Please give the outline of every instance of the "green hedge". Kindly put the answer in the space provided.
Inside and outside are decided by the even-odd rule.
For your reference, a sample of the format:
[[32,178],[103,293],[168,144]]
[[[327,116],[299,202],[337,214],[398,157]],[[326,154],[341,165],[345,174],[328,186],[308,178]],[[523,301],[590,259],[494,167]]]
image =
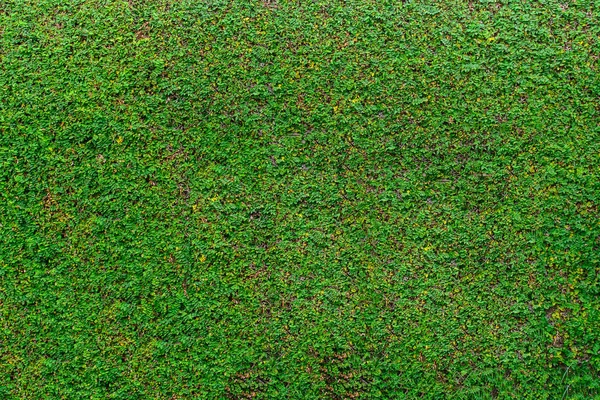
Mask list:
[[461,1],[315,0],[311,1],[137,0],[2,0],[0,8],[0,397],[8,399],[372,398],[600,399],[600,72],[600,3],[596,1]]

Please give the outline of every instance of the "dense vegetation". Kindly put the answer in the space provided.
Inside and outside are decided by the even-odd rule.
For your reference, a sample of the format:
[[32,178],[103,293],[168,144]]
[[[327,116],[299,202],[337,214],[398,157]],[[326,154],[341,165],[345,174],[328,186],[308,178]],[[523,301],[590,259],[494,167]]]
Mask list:
[[311,1],[139,0],[2,0],[0,4],[0,395],[1,399],[374,398],[600,398],[600,82],[599,1],[429,1],[315,0]]

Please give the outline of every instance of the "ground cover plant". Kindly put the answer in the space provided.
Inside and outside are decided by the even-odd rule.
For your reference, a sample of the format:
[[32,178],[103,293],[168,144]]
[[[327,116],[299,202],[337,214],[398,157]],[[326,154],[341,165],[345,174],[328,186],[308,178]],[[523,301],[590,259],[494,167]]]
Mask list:
[[599,3],[595,1],[344,1],[2,0],[0,8],[0,397],[5,399],[376,398],[587,399],[600,397],[600,306],[598,277],[600,252]]

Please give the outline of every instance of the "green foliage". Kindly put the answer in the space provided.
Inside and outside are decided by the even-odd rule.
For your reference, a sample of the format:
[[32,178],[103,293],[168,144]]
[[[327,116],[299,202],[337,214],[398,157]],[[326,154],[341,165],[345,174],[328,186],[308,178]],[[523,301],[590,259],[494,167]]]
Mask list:
[[600,397],[600,167],[599,2],[590,0],[540,1],[347,1],[3,0],[0,4],[0,395],[6,399],[373,398],[591,399]]

